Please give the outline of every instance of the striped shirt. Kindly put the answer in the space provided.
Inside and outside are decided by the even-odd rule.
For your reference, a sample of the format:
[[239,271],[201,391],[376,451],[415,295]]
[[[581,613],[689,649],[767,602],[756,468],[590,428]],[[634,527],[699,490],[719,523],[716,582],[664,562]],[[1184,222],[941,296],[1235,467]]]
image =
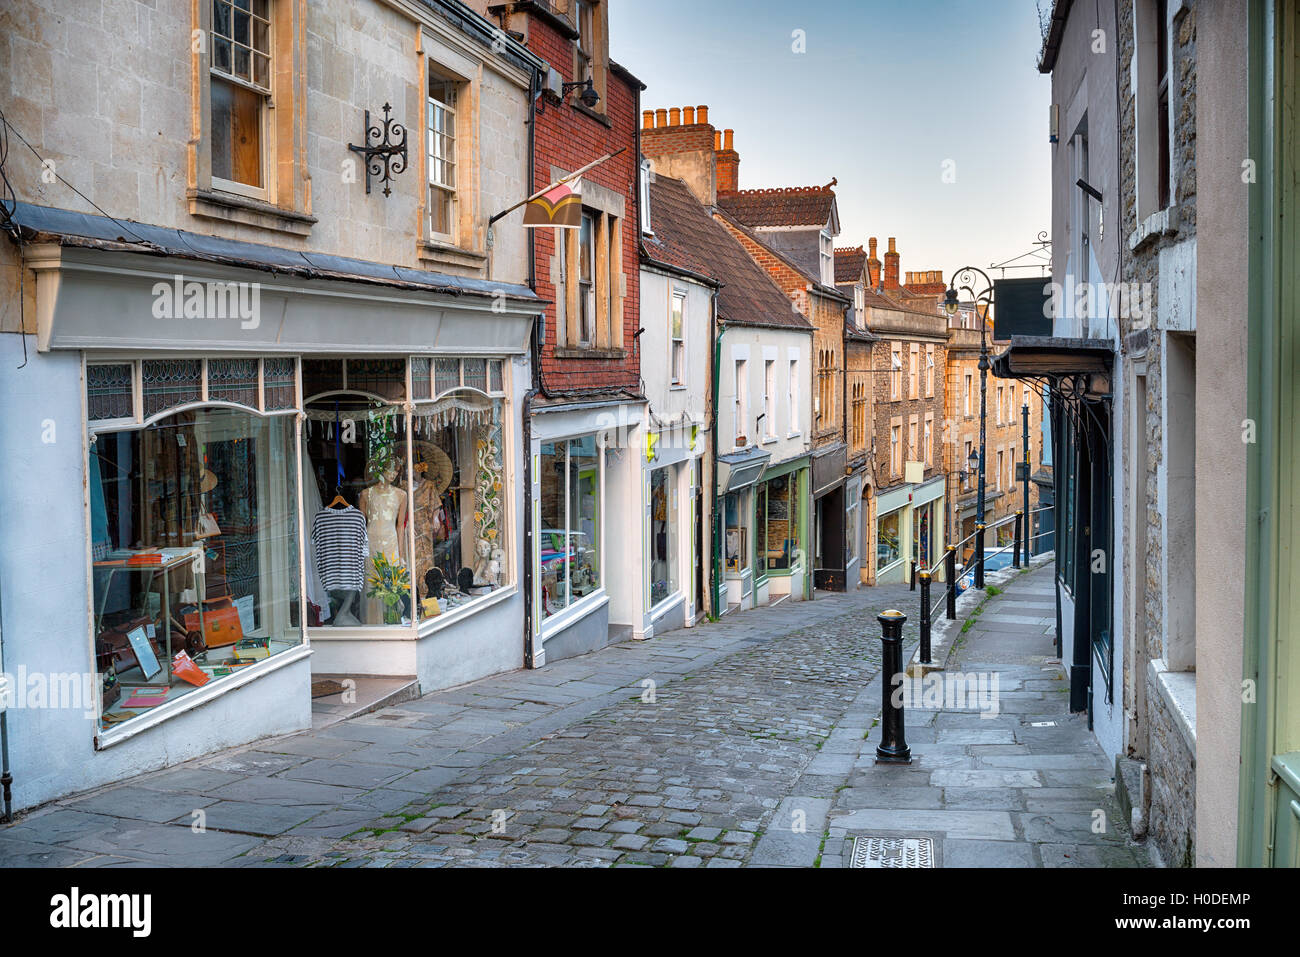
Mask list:
[[364,590],[364,563],[369,551],[367,524],[363,513],[350,505],[342,509],[322,508],[312,520],[311,538],[316,564],[322,583],[327,590]]

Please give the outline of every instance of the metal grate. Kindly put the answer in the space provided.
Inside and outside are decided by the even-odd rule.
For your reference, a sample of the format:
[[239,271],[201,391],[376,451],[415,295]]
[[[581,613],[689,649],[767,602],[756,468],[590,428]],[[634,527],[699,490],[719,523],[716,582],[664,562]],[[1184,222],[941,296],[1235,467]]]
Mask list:
[[489,363],[490,379],[490,391],[496,393],[504,391],[503,380],[503,364],[501,360],[493,360]]
[[903,838],[857,837],[854,842],[850,868],[902,868],[917,869],[934,867],[934,851],[932,838]]
[[412,357],[411,362],[412,392],[412,398],[418,400],[432,398],[432,383],[431,374],[432,360],[426,357]]
[[293,358],[275,357],[263,359],[264,399],[266,411],[276,411],[296,408],[297,404],[295,366],[297,361]]
[[258,399],[258,359],[221,358],[208,360],[208,384],[210,400],[233,402],[255,410],[259,408]]
[[460,387],[460,364],[458,359],[435,359],[435,373],[434,392],[435,396],[440,396],[444,393]]
[[130,362],[109,364],[90,364],[86,368],[88,408],[88,420],[95,421],[134,418],[134,397],[133,366]]
[[142,374],[144,401],[144,414],[146,419],[168,409],[199,401],[201,397],[202,362],[196,359],[169,359],[165,360],[144,360],[142,364]]
[[402,359],[374,358],[376,359],[347,359],[347,380],[349,389],[371,393],[389,400],[399,401],[405,398],[406,388],[406,360]]
[[487,361],[483,359],[462,359],[463,369],[463,386],[484,392],[488,392],[487,369]]

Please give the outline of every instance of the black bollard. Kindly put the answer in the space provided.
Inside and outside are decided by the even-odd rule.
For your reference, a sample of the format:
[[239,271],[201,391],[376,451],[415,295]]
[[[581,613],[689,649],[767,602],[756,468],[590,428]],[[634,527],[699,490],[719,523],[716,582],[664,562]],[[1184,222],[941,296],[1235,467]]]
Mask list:
[[947,601],[946,616],[948,620],[956,620],[956,603],[957,599],[956,584],[956,546],[948,545],[945,557],[945,576],[948,588],[946,595]]
[[930,595],[931,577],[928,571],[921,571],[920,576],[921,609],[920,628],[920,663],[927,665],[931,664],[931,628]]
[[985,586],[985,536],[986,524],[977,524],[976,545],[977,549],[974,588],[982,590]]
[[1018,510],[1016,516],[1014,527],[1013,560],[1013,568],[1019,568],[1021,563],[1020,561],[1023,512]]
[[882,716],[881,720],[882,740],[876,751],[876,763],[901,764],[911,764],[910,750],[905,740],[903,705],[895,707],[893,699],[894,682],[903,680],[902,667],[902,629],[907,617],[898,610],[889,610],[878,616],[882,629]]

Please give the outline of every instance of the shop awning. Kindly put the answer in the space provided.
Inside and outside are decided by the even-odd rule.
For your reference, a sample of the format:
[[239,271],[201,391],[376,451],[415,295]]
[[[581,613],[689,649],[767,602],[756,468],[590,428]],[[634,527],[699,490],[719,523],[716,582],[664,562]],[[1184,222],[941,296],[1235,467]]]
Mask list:
[[718,456],[717,461],[717,477],[719,494],[725,495],[755,484],[761,477],[770,459],[770,453],[753,448]]
[[[312,252],[306,252],[18,202],[13,218],[22,229],[26,263],[36,273],[38,348],[192,349],[271,352],[347,351],[365,353],[471,349],[505,353],[524,352],[531,323],[547,304],[526,286],[458,276]],[[180,291],[187,282],[212,286],[246,284],[257,286],[259,311],[256,321],[159,313],[159,289],[171,283]]]
[[1055,387],[1068,380],[1074,385],[1072,391],[1096,395],[1110,395],[1110,377],[1114,356],[1114,345],[1107,340],[1040,336],[1013,336],[1008,349],[992,358],[991,364],[994,375],[1002,378],[1025,379],[1048,379]]

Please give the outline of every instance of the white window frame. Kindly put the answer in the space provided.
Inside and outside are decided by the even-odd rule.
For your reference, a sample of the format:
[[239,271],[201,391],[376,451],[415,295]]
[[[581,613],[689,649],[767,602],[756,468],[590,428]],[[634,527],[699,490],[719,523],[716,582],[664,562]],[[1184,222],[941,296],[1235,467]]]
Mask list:
[[[461,96],[462,81],[430,58],[427,63],[425,99],[425,148],[427,203],[425,226],[428,239],[456,242],[459,193],[459,161],[458,138],[460,132],[456,103],[447,104],[435,98],[429,89],[435,78],[451,86],[455,97]],[[433,198],[435,189],[449,195],[448,230],[444,232],[433,229]],[[436,111],[450,117],[453,131],[450,135],[435,131],[433,121]],[[435,178],[436,161],[449,165],[452,171],[451,182],[447,183]],[[435,136],[450,140],[450,157],[436,152],[434,148]]]
[[775,421],[776,359],[764,359],[764,424],[763,433],[765,441],[774,441],[777,437],[777,431]]
[[[669,323],[669,372],[670,384],[674,387],[684,388],[686,383],[687,350],[686,345],[686,316],[688,293],[682,290],[674,289],[670,294]],[[675,337],[673,327],[677,314],[680,305],[680,322]]]
[[735,375],[734,444],[737,449],[743,447],[739,440],[744,437],[747,441],[751,438],[746,430],[748,415],[748,358],[734,358],[734,365]]
[[[259,113],[259,149],[261,186],[253,186],[211,174],[212,189],[269,202],[272,195],[271,177],[276,166],[271,157],[272,147],[269,114],[273,101],[272,85],[275,70],[274,51],[275,44],[273,7],[276,0],[267,0],[267,49],[264,54],[267,59],[267,86],[263,87],[252,80],[221,69],[215,65],[216,25],[210,18],[208,39],[210,43],[208,81],[209,163],[212,159],[212,149],[215,142],[215,127],[211,99],[212,78],[258,94],[261,98]],[[255,17],[251,9],[237,11],[250,17],[249,51],[251,63],[255,57],[253,43],[252,21]],[[214,13],[212,2],[206,2],[209,19]],[[232,68],[235,40],[231,37],[221,36],[232,44]],[[236,9],[231,2],[232,17]]]
[[799,383],[799,357],[788,358],[788,390],[789,422],[788,437],[794,437],[801,434],[798,399],[800,394]]

